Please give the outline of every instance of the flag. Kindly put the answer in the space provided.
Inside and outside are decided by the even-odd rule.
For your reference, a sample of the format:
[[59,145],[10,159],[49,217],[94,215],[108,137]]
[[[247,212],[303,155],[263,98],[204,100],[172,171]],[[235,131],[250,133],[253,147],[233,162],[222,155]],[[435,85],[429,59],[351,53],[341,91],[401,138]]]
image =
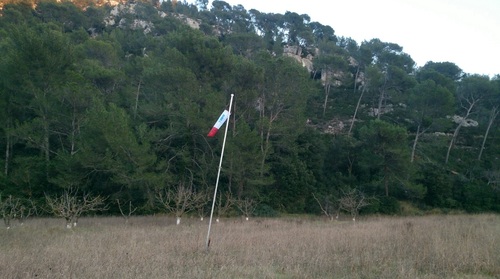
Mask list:
[[224,111],[220,116],[217,121],[214,125],[210,131],[207,136],[210,137],[214,137],[217,132],[220,128],[225,122],[228,118],[230,113],[229,112],[228,110],[224,110]]

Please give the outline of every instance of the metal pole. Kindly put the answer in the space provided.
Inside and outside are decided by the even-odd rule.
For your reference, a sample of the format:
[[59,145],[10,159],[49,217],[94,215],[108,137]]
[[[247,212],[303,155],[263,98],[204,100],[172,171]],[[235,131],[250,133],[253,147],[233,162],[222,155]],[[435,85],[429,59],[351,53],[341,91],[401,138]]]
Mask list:
[[227,134],[231,113],[232,105],[234,94],[231,94],[231,96],[229,108],[229,113],[230,113],[226,124],[225,131],[222,148],[218,171],[213,200],[210,217],[209,222],[208,231],[206,241],[206,247],[207,251],[208,251],[210,243],[210,234],[213,215],[216,200],[217,192],[219,181],[222,163],[224,153],[225,145]]

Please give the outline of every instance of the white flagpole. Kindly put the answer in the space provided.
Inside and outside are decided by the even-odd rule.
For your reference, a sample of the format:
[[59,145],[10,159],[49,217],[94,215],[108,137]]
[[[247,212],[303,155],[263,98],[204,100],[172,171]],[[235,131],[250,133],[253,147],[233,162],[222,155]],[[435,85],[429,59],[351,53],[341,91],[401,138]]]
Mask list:
[[225,131],[222,148],[218,171],[213,200],[210,217],[206,242],[206,247],[207,251],[208,251],[210,243],[210,233],[213,215],[216,199],[220,175],[222,162],[224,153],[225,145],[227,134],[231,113],[232,105],[234,94],[231,94],[231,96],[229,108],[229,116],[226,122],[226,126]]

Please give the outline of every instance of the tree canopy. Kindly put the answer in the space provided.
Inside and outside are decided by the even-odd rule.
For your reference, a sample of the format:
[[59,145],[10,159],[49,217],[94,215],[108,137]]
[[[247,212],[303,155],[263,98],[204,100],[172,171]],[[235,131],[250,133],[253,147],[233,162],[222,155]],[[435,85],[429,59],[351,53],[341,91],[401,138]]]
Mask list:
[[[208,8],[208,1],[197,1],[197,5],[168,0],[158,4],[146,2],[122,3],[118,8],[94,2],[4,1],[0,19],[0,112],[0,140],[2,171],[0,178],[0,193],[40,201],[46,196],[77,188],[87,192],[133,202],[143,214],[159,210],[154,201],[158,193],[174,190],[183,185],[198,193],[213,190],[221,151],[222,135],[207,139],[206,134],[222,110],[227,109],[229,96],[235,94],[234,110],[228,122],[229,134],[221,175],[221,191],[242,200],[257,200],[255,214],[288,213],[321,213],[317,197],[340,199],[342,194],[357,191],[377,198],[378,202],[364,208],[361,212],[399,213],[398,203],[406,202],[425,211],[434,207],[475,212],[500,210],[499,164],[500,144],[499,112],[500,78],[467,74],[452,62],[429,62],[420,69],[399,44],[376,39],[360,42],[336,36],[333,28],[310,20],[309,15],[292,12],[281,14],[264,13],[216,0]],[[118,207],[111,205],[109,213],[119,213]]]

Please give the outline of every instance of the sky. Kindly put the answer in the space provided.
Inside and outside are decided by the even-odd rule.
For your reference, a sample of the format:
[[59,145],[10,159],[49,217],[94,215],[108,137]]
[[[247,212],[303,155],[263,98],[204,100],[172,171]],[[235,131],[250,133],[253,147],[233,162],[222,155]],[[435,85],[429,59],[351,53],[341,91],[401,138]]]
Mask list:
[[[232,6],[241,4],[247,11],[254,9],[267,13],[278,13],[283,14],[287,11],[310,15],[311,22],[316,21],[324,25],[329,25],[334,29],[337,36],[350,37],[358,43],[376,38],[384,42],[395,43],[403,47],[403,51],[411,56],[419,68],[429,61],[438,62],[452,62],[462,69],[465,73],[487,75],[491,77],[500,73],[500,0],[307,0],[303,1],[295,0],[223,0]],[[188,3],[194,3],[196,0],[189,0]]]

